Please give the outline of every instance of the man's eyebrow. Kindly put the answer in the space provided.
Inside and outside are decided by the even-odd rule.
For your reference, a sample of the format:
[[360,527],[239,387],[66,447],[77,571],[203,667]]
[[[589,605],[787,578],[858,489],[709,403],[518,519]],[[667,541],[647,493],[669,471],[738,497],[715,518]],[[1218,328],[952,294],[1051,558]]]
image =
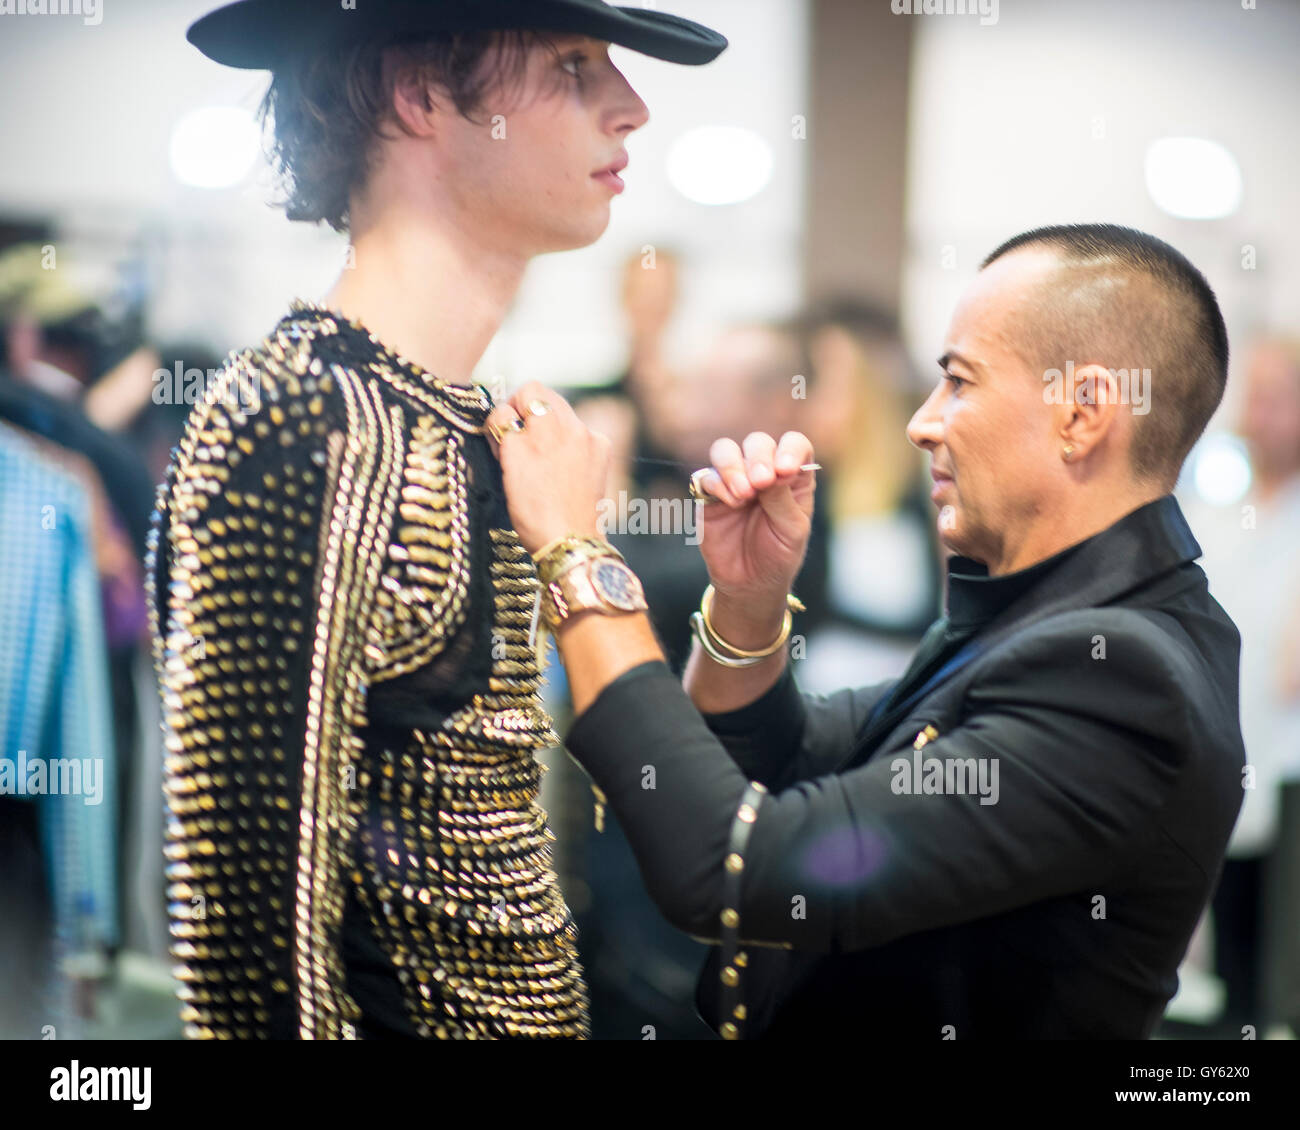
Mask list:
[[940,357],[937,362],[940,367],[946,369],[951,362],[955,361],[970,370],[976,372],[980,371],[981,367],[978,362],[971,362],[955,350],[949,350]]

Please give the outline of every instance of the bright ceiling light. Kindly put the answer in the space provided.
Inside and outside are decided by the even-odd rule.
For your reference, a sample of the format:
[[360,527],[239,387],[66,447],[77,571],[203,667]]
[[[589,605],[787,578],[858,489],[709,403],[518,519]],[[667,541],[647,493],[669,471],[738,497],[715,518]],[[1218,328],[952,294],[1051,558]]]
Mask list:
[[770,181],[774,162],[771,148],[763,138],[751,130],[737,127],[710,126],[696,128],[681,136],[670,149],[667,162],[668,177],[675,188],[688,199],[704,205],[723,205],[740,203],[752,198],[762,191]]
[[179,182],[190,186],[212,189],[227,188],[240,182],[252,168],[259,155],[260,139],[258,129],[251,115],[244,110],[233,107],[208,107],[191,112],[178,121],[172,133],[170,155],[172,171]]
[[1195,490],[1206,503],[1218,506],[1229,505],[1244,497],[1251,485],[1252,474],[1248,453],[1242,440],[1230,434],[1221,433],[1203,439],[1196,459],[1193,476]]
[[1167,214],[1184,219],[1215,219],[1231,215],[1239,207],[1242,194],[1242,176],[1236,160],[1227,149],[1215,142],[1204,139],[1187,137],[1172,137],[1157,140],[1148,147],[1145,164],[1146,183],[1151,199]]

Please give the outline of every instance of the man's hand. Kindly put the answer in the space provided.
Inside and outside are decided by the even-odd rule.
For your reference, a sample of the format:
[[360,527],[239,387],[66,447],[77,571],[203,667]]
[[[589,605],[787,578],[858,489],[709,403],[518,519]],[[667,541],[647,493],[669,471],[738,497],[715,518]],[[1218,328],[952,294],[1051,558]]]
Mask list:
[[801,432],[786,432],[778,442],[765,432],[751,432],[740,445],[728,437],[716,440],[710,450],[714,474],[702,477],[702,488],[721,501],[702,507],[701,551],[720,599],[735,601],[754,599],[770,604],[774,597],[783,606],[784,598],[800,568],[806,552],[814,503],[814,473],[798,469],[813,458],[812,444]]
[[[778,637],[786,611],[786,597],[804,559],[811,529],[815,484],[812,472],[799,469],[813,459],[812,443],[800,432],[786,432],[778,443],[767,433],[753,432],[739,446],[731,439],[718,439],[709,450],[715,474],[701,477],[701,487],[720,501],[702,507],[701,549],[715,589],[710,623],[721,638],[736,648],[763,650]],[[698,644],[693,646],[683,682],[695,705],[703,712],[726,712],[751,702],[777,682],[786,664],[786,651],[782,648],[760,664],[740,669],[721,667],[705,656]]]

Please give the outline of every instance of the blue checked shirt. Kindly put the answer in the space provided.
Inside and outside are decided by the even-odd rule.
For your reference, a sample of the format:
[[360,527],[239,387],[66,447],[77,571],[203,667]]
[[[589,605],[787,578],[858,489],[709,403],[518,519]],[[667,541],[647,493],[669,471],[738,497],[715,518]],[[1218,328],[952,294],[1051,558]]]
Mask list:
[[89,502],[81,485],[34,447],[21,432],[0,423],[0,738],[0,792],[28,797],[38,805],[42,847],[49,872],[58,950],[64,954],[97,941],[110,946],[118,943],[115,860],[116,766],[100,590],[93,554]]

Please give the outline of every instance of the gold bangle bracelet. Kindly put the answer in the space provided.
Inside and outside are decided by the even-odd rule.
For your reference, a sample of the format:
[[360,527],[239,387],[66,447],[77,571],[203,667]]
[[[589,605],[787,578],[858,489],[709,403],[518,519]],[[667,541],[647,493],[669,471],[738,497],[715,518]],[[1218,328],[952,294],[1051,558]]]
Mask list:
[[807,610],[802,602],[792,594],[786,594],[786,608],[780,633],[774,643],[763,649],[757,650],[747,650],[736,647],[721,637],[712,624],[710,616],[715,587],[711,584],[706,587],[702,597],[700,610],[702,624],[716,647],[721,651],[736,659],[762,659],[773,655],[783,647],[788,639],[792,628],[792,612],[797,611],[801,612]]
[[693,633],[710,659],[719,665],[734,669],[740,669],[752,667],[764,661],[758,658],[739,659],[729,657],[716,647],[708,630],[704,627],[701,612],[697,610],[690,615],[690,626]]

